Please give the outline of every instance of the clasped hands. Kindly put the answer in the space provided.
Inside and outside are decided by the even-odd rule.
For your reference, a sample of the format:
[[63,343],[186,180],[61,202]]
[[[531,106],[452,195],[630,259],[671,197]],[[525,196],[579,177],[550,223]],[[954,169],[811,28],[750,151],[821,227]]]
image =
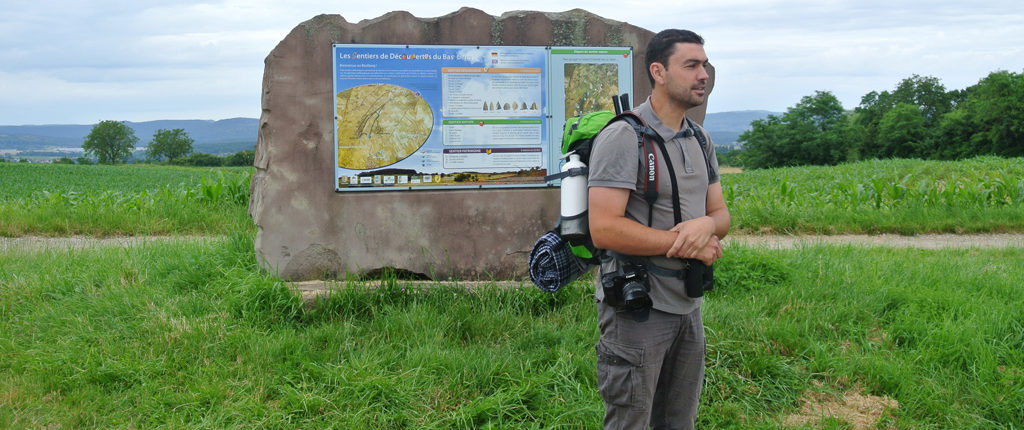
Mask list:
[[701,260],[707,265],[711,265],[722,256],[722,246],[719,238],[715,234],[715,221],[711,217],[706,216],[682,222],[669,229],[678,234],[673,244],[666,254],[667,258],[688,258]]

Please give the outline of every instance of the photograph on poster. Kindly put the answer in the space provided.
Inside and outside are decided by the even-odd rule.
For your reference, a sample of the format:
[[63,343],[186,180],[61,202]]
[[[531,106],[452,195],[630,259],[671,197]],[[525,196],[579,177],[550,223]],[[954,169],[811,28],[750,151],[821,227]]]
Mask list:
[[565,117],[569,118],[591,112],[603,110],[613,110],[612,97],[619,95],[618,82],[618,65],[613,63],[602,64],[584,63],[567,63],[564,68],[565,82]]
[[[632,101],[633,63],[632,49],[628,47],[553,47],[550,52],[551,87],[550,103],[551,109],[552,145],[554,149],[550,151],[548,163],[551,173],[557,173],[566,160],[561,153],[562,135],[567,120],[580,115],[603,110],[614,111],[613,98],[621,94],[628,94]],[[561,181],[555,181],[556,186]]]

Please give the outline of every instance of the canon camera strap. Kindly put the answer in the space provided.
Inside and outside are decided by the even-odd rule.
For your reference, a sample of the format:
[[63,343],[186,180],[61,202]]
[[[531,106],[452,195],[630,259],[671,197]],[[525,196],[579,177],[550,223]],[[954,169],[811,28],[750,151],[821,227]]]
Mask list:
[[668,155],[664,140],[657,132],[649,127],[635,114],[631,112],[626,112],[611,120],[623,119],[635,129],[638,140],[638,149],[645,172],[645,183],[643,195],[649,207],[648,216],[648,226],[652,226],[653,218],[653,208],[658,196],[657,154],[655,146],[660,150],[669,173],[672,190],[671,194],[675,224],[682,223],[681,206],[678,194],[678,184],[673,165]]

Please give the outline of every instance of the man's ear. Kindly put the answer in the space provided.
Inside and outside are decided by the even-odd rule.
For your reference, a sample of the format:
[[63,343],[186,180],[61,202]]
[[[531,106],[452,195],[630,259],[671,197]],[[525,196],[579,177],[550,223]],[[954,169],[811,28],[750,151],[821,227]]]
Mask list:
[[664,84],[664,77],[665,67],[662,63],[654,62],[650,64],[649,71],[655,82],[659,84]]

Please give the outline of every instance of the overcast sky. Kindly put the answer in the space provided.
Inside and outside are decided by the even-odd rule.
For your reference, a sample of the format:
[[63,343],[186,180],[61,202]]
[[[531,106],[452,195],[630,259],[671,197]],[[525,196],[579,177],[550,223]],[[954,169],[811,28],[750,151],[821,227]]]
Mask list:
[[561,0],[477,1],[284,1],[6,0],[0,11],[0,124],[92,124],[101,120],[214,119],[259,116],[264,57],[297,25],[321,13],[338,14],[353,23],[405,9],[418,17],[439,17],[456,11],[463,6],[475,7],[497,17],[510,10],[566,11],[581,6],[600,16],[627,22],[656,32],[665,28],[689,28],[706,37],[705,49],[717,69],[717,81],[707,111],[759,110],[784,111],[817,90],[832,91],[848,110],[857,106],[864,93],[894,89],[898,82],[914,74],[938,77],[948,90],[966,88],[995,70],[1024,71],[1024,8],[1019,1],[827,1],[716,0],[712,2],[640,0],[570,2]]

